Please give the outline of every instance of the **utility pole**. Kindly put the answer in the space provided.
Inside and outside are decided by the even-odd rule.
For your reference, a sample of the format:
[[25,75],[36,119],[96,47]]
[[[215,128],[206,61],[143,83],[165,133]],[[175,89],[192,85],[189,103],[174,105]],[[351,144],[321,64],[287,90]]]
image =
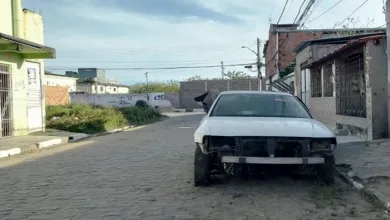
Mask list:
[[222,60],[221,63],[221,77],[223,80],[225,75],[224,71],[225,67],[224,69],[224,64]]
[[[256,60],[257,71],[258,85],[258,90],[261,91],[263,90],[262,86],[262,82],[261,65],[262,67],[261,61],[260,44],[260,40],[261,39],[257,38],[257,51],[255,51],[251,49],[246,46],[242,46],[242,48],[248,49],[250,51],[255,54],[257,59]],[[251,66],[247,67],[244,67],[251,69]]]
[[146,86],[147,98],[148,103],[149,101],[149,85],[148,76],[148,72],[145,73],[146,82]]
[[[387,47],[386,51],[387,61],[387,77],[388,85],[390,85],[390,60],[388,56],[390,55],[390,25],[389,27],[390,21],[390,0],[386,0],[386,31]],[[390,103],[388,99],[388,125],[389,137],[390,135]],[[390,98],[390,88],[388,91],[388,95]]]
[[260,40],[261,39],[257,38],[257,64],[258,80],[258,88],[260,92],[262,89],[262,79],[261,68],[260,70],[261,66],[260,49]]

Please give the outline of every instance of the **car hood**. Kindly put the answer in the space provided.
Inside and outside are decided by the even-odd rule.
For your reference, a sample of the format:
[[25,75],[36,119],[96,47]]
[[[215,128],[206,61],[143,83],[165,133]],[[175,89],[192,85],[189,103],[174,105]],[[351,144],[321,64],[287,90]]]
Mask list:
[[304,137],[317,138],[334,137],[334,134],[323,124],[311,118],[285,118],[263,117],[209,117],[204,120],[204,128],[208,130],[209,135],[216,136],[265,136],[272,137],[270,136],[287,137]]

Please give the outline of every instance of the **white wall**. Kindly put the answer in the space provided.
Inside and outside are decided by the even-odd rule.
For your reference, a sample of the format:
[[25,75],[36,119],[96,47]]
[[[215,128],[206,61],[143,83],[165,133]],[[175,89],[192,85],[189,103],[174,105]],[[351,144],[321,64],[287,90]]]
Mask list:
[[[97,88],[97,94],[128,94],[129,92],[129,88],[124,86],[105,85],[99,85],[98,83]],[[84,92],[96,94],[96,85],[92,84],[83,83],[79,83],[78,85],[77,83],[77,91],[84,91]]]
[[127,87],[118,87],[118,93],[122,94],[125,93],[129,93],[129,88]]
[[73,92],[76,91],[76,82],[77,78],[67,77],[56,76],[50,75],[45,75],[45,76],[43,80],[43,84],[49,86],[60,86],[67,87],[69,88],[69,92]]
[[11,0],[0,0],[0,19],[1,23],[0,28],[0,32],[5,34],[12,35],[13,35],[12,18],[12,9]]
[[[106,106],[127,107],[134,106],[138,100],[142,100],[147,101],[147,94],[70,94],[70,98],[71,104],[93,104]],[[150,97],[149,101],[149,105],[153,107],[163,108],[172,107],[171,102],[165,98],[165,93],[152,93],[148,96]]]

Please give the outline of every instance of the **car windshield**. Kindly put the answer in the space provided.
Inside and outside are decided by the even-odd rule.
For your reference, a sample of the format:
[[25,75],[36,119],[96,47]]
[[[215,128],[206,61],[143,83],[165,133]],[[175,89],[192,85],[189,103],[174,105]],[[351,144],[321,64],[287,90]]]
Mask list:
[[288,95],[272,94],[256,94],[244,93],[238,94],[225,94],[221,95],[216,104],[210,115],[211,116],[247,117],[277,117],[300,118],[310,118],[310,116],[302,104],[293,96]]

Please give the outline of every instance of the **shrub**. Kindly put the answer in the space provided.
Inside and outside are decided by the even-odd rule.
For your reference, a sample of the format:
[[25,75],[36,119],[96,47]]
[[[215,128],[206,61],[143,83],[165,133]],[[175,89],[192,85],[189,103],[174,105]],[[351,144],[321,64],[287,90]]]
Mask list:
[[137,100],[135,106],[138,107],[147,107],[148,105],[146,101],[142,100]]
[[[141,107],[137,106],[133,107],[121,108],[86,105],[70,105],[66,106],[48,106],[46,110],[47,120],[46,127],[61,130],[91,134],[107,131],[126,126],[130,124],[133,125],[138,125],[153,122],[162,118],[163,116],[157,111],[147,106]],[[59,117],[59,119],[53,120],[53,117]]]

